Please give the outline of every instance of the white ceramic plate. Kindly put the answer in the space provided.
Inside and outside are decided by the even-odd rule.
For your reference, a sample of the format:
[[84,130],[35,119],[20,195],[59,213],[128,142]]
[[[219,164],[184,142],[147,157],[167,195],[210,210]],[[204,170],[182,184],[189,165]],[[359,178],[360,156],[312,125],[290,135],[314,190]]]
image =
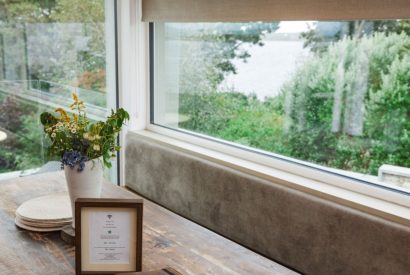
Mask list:
[[16,214],[21,220],[34,222],[39,223],[46,222],[44,223],[55,222],[64,222],[68,221],[72,219],[71,208],[70,200],[68,195],[65,191],[64,193],[58,193],[40,197],[29,200],[25,202],[16,210]]
[[17,220],[19,219],[15,219],[15,224],[19,227],[26,230],[38,232],[46,232],[59,231],[63,228],[61,226],[57,227],[51,227],[45,228],[33,227],[22,224]]

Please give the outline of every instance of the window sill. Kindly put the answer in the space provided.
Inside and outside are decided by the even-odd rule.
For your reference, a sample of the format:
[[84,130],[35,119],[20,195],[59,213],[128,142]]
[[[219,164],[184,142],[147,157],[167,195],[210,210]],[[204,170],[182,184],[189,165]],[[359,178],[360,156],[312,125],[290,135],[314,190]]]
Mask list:
[[[197,157],[229,167],[250,175],[256,176],[269,181],[328,200],[395,222],[408,226],[410,226],[410,209],[409,207],[349,190],[341,187],[329,184],[324,181],[313,180],[313,179],[270,167],[259,163],[247,160],[224,153],[220,151],[213,150],[172,137],[149,130],[142,130],[140,131],[129,131],[135,134],[140,138],[148,140],[152,140],[162,145],[172,149],[187,153],[193,156]],[[381,190],[390,195],[391,191]],[[379,189],[377,187],[372,188]]]

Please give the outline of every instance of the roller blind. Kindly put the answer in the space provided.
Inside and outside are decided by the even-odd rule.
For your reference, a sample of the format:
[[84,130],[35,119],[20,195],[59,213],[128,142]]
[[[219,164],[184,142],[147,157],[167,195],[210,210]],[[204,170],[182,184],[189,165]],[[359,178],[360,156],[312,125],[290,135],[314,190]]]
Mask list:
[[325,20],[386,19],[406,19],[410,18],[410,0],[142,0],[142,20],[150,22],[158,21],[179,22],[228,22],[251,21],[299,20]]

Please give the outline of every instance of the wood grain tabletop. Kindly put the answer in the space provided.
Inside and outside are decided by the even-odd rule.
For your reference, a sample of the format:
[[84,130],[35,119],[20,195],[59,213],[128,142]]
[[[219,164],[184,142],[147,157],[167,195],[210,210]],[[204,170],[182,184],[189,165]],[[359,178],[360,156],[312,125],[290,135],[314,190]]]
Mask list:
[[[169,266],[184,274],[297,274],[292,271],[233,242],[170,211],[148,200],[144,200],[143,241],[143,271],[156,270]],[[45,233],[34,233],[16,227],[14,223],[15,211],[20,204],[32,198],[58,192],[66,191],[65,179],[62,172],[53,172],[23,177],[0,181],[0,274],[74,274],[75,260],[75,249],[61,240],[59,232]],[[108,198],[142,198],[137,195],[125,189],[106,182],[103,187],[102,196]]]

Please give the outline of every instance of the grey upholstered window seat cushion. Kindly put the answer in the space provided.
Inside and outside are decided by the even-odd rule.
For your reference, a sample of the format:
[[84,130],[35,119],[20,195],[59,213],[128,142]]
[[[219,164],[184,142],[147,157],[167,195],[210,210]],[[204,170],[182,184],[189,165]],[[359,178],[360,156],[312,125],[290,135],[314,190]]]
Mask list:
[[359,211],[342,205],[276,184],[178,151],[158,144],[152,141],[140,139],[137,135],[131,133],[127,135],[126,154],[126,185],[147,198],[156,202],[179,214],[219,233],[274,260],[289,266],[301,272],[310,274],[410,274],[410,228]]

